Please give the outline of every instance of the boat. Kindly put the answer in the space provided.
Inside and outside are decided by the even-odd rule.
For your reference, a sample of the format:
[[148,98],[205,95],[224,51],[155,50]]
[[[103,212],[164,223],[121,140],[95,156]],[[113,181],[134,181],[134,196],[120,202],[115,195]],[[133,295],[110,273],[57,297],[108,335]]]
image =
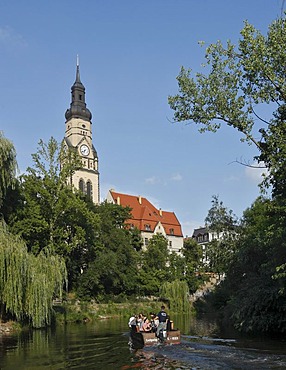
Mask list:
[[139,349],[144,347],[145,346],[149,346],[161,344],[173,344],[171,345],[179,344],[181,343],[181,339],[180,330],[176,329],[175,329],[165,332],[167,333],[163,336],[157,337],[155,332],[143,332],[131,331],[130,334],[130,343],[133,349]]

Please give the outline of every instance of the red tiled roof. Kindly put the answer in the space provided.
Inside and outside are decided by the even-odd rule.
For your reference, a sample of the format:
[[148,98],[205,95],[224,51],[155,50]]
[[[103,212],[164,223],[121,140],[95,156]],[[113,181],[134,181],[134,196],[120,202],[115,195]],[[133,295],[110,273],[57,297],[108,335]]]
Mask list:
[[183,236],[180,224],[174,212],[171,212],[159,210],[145,198],[140,196],[136,196],[125,194],[115,192],[111,190],[110,193],[115,203],[119,204],[125,207],[130,207],[133,218],[126,222],[135,225],[140,231],[146,231],[146,225],[149,225],[150,229],[149,232],[154,232],[156,226],[160,221],[167,235]]

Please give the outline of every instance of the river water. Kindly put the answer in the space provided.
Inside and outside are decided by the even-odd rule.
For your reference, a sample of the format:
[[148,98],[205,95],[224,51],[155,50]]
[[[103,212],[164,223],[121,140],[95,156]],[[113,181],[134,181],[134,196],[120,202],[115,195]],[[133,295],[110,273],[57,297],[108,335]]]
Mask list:
[[253,369],[257,370],[270,369],[286,369],[286,343],[282,340],[265,340],[261,338],[240,338],[234,335],[230,336],[218,336],[215,324],[204,320],[196,320],[184,317],[179,317],[175,320],[182,333],[182,343],[178,345],[160,345],[144,348],[140,350],[132,350],[129,346],[128,328],[125,320],[102,320],[95,323],[78,324],[59,326],[55,329],[41,330],[35,330],[17,335],[11,335],[0,337],[0,369],[15,370],[20,369],[31,370],[50,369],[54,370],[63,369],[86,369],[107,370],[116,369],[120,370],[135,369],[179,370],[184,369],[202,370],[231,369]]

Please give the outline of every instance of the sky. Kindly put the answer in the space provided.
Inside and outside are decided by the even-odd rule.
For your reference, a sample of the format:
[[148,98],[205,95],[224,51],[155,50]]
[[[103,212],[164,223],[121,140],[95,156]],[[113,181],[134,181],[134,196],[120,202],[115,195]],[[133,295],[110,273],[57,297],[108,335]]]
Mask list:
[[86,103],[92,114],[93,143],[99,155],[100,187],[101,201],[106,198],[108,190],[112,188],[119,192],[145,197],[157,207],[175,213],[182,226],[184,236],[191,235],[194,229],[203,225],[214,195],[218,196],[226,207],[240,218],[245,209],[250,206],[259,194],[260,171],[237,164],[237,160],[252,162],[257,152],[254,147],[240,142],[240,134],[227,126],[216,133],[198,134],[198,127],[190,124],[173,122],[173,113],[168,104],[168,96],[178,93],[177,77],[182,66],[198,72],[204,62],[205,48],[199,45],[199,41],[205,41],[205,46],[220,40],[224,43],[229,40],[236,44],[246,19],[265,35],[270,23],[282,14],[283,0],[52,0],[0,0],[0,128],[6,137],[12,141],[17,151],[17,159],[21,173],[33,164],[31,155],[36,152],[40,140],[47,142],[52,136],[59,142],[63,139],[65,131],[65,111],[69,108],[71,100],[71,87],[75,80],[77,54],[79,55],[81,80],[86,89]]

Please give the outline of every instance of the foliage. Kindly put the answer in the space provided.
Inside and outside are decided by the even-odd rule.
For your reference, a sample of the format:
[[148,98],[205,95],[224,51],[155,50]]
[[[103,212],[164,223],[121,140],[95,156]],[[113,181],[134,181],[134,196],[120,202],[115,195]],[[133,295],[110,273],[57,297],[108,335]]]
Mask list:
[[273,278],[279,261],[286,259],[285,236],[285,219],[283,224],[279,227],[277,221],[275,212],[273,212],[273,201],[266,199],[258,198],[251,208],[245,211],[242,226],[243,230],[238,241],[239,248],[232,263],[230,264],[223,287],[224,291],[228,296],[225,303],[225,311],[230,312],[231,320],[235,327],[244,332],[285,332],[286,328],[285,314],[284,309],[286,301],[286,297],[284,288],[286,280],[284,275]]
[[160,287],[162,283],[169,280],[168,261],[169,261],[168,242],[166,238],[161,234],[155,234],[149,240],[146,250],[142,252],[141,263],[141,267],[139,271],[139,282],[141,293],[148,295],[158,295]]
[[184,281],[183,281],[177,279],[171,282],[167,282],[163,283],[160,289],[160,296],[163,298],[168,300],[170,309],[174,312],[179,313],[190,313],[189,291],[188,284]]
[[11,141],[5,138],[2,132],[0,130],[0,210],[2,210],[3,203],[8,189],[15,183],[16,172],[18,168],[16,158],[16,152],[14,146]]
[[182,252],[184,260],[184,265],[185,271],[184,269],[183,279],[187,282],[189,289],[190,293],[194,293],[198,289],[202,282],[202,277],[204,270],[202,259],[203,259],[203,254],[202,247],[197,243],[195,239],[191,238],[186,238],[184,241],[184,246]]
[[286,148],[285,144],[286,140],[286,127],[285,123],[286,117],[286,105],[284,104],[278,108],[278,111],[274,114],[274,118],[270,122],[267,130],[263,129],[260,129],[262,140],[261,144],[264,149],[256,159],[265,164],[268,170],[268,177],[266,175],[262,184],[266,188],[272,188],[272,193],[275,198],[281,205],[285,206],[286,192],[286,172],[285,168]]
[[93,250],[98,231],[99,217],[92,211],[92,206],[86,202],[82,195],[67,186],[67,177],[64,173],[69,174],[71,164],[67,164],[69,170],[65,170],[65,164],[60,168],[61,147],[52,137],[47,144],[40,141],[37,153],[33,154],[34,167],[28,168],[26,174],[22,175],[20,187],[21,195],[21,203],[14,215],[10,220],[9,225],[12,231],[22,237],[27,243],[28,250],[37,255],[42,251],[48,250],[52,254],[62,255],[65,259],[69,274],[69,281],[71,288],[80,273],[82,266],[86,263],[85,259]]
[[[225,47],[220,41],[206,48],[206,74],[198,73],[193,77],[192,71],[182,68],[177,78],[179,86],[179,94],[169,97],[169,103],[174,112],[175,122],[186,121],[201,125],[200,132],[210,131],[216,132],[224,123],[241,133],[241,140],[255,145],[258,151],[255,159],[267,169],[261,187],[262,191],[271,190],[272,200],[260,198],[244,213],[241,232],[237,233],[238,240],[231,240],[231,248],[226,244],[227,251],[234,247],[236,252],[228,256],[224,253],[215,264],[228,273],[223,285],[224,295],[229,297],[225,302],[225,310],[230,313],[234,325],[242,331],[285,332],[285,276],[284,272],[286,257],[285,253],[286,191],[286,162],[285,126],[286,86],[285,71],[286,51],[285,15],[271,23],[268,28],[268,32],[265,36],[246,21],[237,46],[228,41]],[[261,105],[266,106],[273,111],[272,117],[260,117]],[[221,242],[214,242],[213,251],[221,250]]]
[[210,70],[208,75],[196,73],[196,78],[191,78],[191,71],[183,68],[177,78],[179,85],[179,94],[169,98],[169,104],[175,111],[175,121],[182,121],[189,120],[203,125],[201,131],[217,131],[220,127],[222,121],[243,133],[247,139],[259,146],[251,132],[255,121],[254,112],[254,104],[284,101],[285,82],[282,61],[285,56],[285,47],[286,39],[284,31],[285,19],[279,19],[269,26],[269,36],[265,37],[251,25],[247,21],[241,33],[242,37],[237,48],[229,41],[225,48],[219,40],[216,44],[211,44],[206,50],[206,64]]
[[[266,37],[246,21],[241,33],[241,37],[237,47],[230,42],[224,47],[220,41],[215,44],[211,44],[206,50],[206,66],[210,69],[208,74],[197,73],[195,77],[191,77],[191,70],[182,69],[177,79],[179,86],[179,94],[169,97],[169,103],[174,112],[175,121],[189,121],[202,125],[200,131],[217,131],[223,122],[243,134],[242,139],[255,144],[260,154],[255,158],[262,163],[262,160],[270,171],[268,176],[271,184],[279,184],[277,176],[277,165],[281,170],[283,165],[278,163],[278,156],[284,164],[285,139],[279,135],[285,130],[283,124],[276,128],[277,122],[269,121],[267,117],[261,119],[258,113],[260,105],[264,103],[271,106],[275,112],[276,108],[283,122],[285,121],[284,107],[286,95],[286,85],[284,68],[286,56],[286,51],[285,17],[276,20],[270,25]],[[258,130],[262,136],[257,140]],[[257,122],[261,122],[258,128]]]
[[94,212],[98,216],[100,220],[97,238],[96,250],[89,260],[80,278],[78,285],[78,291],[81,297],[85,297],[89,296],[100,300],[100,297],[111,294],[116,295],[123,293],[129,295],[134,294],[137,290],[137,266],[138,258],[136,248],[133,247],[133,232],[126,227],[125,221],[130,218],[130,209],[112,203],[104,202],[102,204],[95,206]]
[[61,297],[63,285],[67,276],[64,261],[58,256],[47,255],[40,253],[37,257],[28,253],[25,244],[21,239],[10,234],[2,225],[0,229],[0,299],[2,310],[6,314],[10,313],[18,320],[25,320],[27,317],[35,328],[51,324],[52,302],[54,296]]
[[228,210],[224,205],[222,201],[219,201],[219,196],[213,196],[212,205],[205,220],[206,227],[210,234],[214,236],[207,245],[207,259],[208,267],[211,271],[222,275],[227,270],[229,265],[233,259],[237,248],[236,240],[239,233],[238,221],[232,210]]

